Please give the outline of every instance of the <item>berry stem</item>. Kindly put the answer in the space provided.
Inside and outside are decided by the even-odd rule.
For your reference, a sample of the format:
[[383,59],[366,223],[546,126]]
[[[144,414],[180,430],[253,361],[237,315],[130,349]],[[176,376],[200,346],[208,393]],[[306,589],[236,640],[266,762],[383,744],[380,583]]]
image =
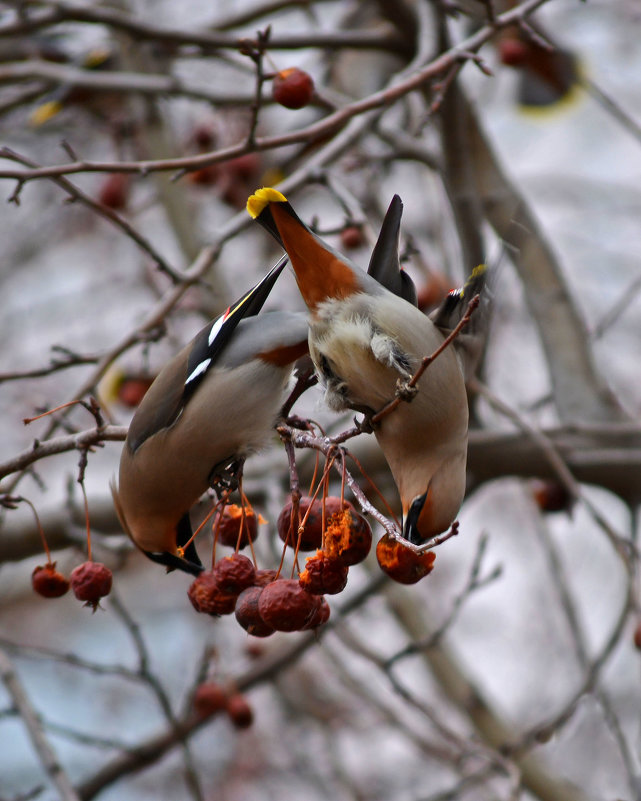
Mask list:
[[52,563],[50,550],[49,549],[41,522],[39,516],[33,503],[26,498],[22,497],[18,499],[26,503],[32,510],[43,546],[46,554],[48,564]]
[[83,479],[79,481],[83,497],[87,538],[87,551],[88,561],[92,561],[91,533],[88,500],[86,490],[83,477]]

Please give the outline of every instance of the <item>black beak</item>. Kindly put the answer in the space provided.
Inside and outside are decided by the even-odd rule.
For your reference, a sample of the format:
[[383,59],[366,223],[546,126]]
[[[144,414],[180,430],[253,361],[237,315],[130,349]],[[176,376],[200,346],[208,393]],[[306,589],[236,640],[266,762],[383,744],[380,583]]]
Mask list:
[[191,575],[198,576],[204,569],[193,542],[185,547],[193,535],[190,519],[187,512],[180,519],[176,528],[176,544],[180,547],[184,547],[184,553],[184,558],[168,552],[154,552],[144,551],[147,557],[153,561],[163,565],[167,568],[168,572],[178,569]]
[[403,532],[403,536],[410,542],[415,545],[421,545],[425,540],[418,528],[418,524],[421,513],[427,497],[427,491],[413,500],[404,522]]

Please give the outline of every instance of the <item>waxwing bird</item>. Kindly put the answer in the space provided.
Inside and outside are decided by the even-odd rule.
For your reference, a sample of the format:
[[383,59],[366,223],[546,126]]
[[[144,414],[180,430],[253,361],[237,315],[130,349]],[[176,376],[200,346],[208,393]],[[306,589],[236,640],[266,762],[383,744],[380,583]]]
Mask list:
[[[288,253],[301,294],[310,311],[309,350],[331,409],[351,408],[371,416],[396,396],[398,382],[406,383],[420,365],[421,359],[436,350],[444,342],[444,333],[415,306],[354,265],[324,243],[302,222],[284,196],[275,189],[262,188],[248,199],[248,213],[274,236]],[[405,537],[417,545],[448,529],[456,517],[464,496],[467,447],[468,408],[463,371],[455,349],[449,346],[431,364],[417,383],[418,390],[411,403],[402,403],[378,422],[373,431],[390,467],[402,501]],[[387,257],[390,276],[397,270],[397,250],[389,240],[397,240],[399,226],[389,222],[389,239],[377,244],[374,272],[384,276],[379,263]],[[451,324],[455,308],[442,320],[443,326]]]
[[111,486],[120,522],[135,544],[154,561],[196,575],[203,570],[193,544],[183,548],[193,535],[188,510],[215,481],[264,444],[278,416],[288,378],[297,359],[307,353],[307,322],[305,314],[273,311],[256,316],[288,259],[283,257],[261,281],[217,319],[203,328],[194,339],[165,365],[145,395],[132,420],[121,456],[118,487]]

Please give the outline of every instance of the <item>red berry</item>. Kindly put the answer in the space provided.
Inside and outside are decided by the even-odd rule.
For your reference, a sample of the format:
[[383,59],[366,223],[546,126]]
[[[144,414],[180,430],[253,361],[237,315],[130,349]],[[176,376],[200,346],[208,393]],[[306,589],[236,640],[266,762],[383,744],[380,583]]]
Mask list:
[[125,378],[119,386],[117,394],[118,401],[128,408],[135,408],[139,405],[147,391],[153,382],[154,377],[134,377],[132,378]]
[[231,614],[234,610],[238,593],[227,593],[223,592],[217,581],[213,571],[203,571],[191,584],[188,591],[188,596],[193,606],[197,612],[217,616]]
[[244,696],[239,693],[231,696],[228,700],[226,710],[231,721],[236,728],[242,729],[250,727],[254,717],[252,708],[247,701]]
[[427,309],[431,309],[439,305],[445,298],[452,288],[452,283],[444,274],[434,271],[430,271],[427,282],[421,286],[418,290],[417,304],[419,309],[423,311]]
[[[280,514],[277,523],[277,528],[280,538],[290,547],[295,548],[300,535],[299,551],[310,551],[321,547],[323,538],[322,523],[323,502],[320,498],[313,501],[310,497],[305,496],[300,499],[299,510],[299,517],[294,519],[292,513],[293,507],[291,498],[287,501]],[[325,517],[326,523],[333,514],[341,509],[341,498],[329,497],[325,499]],[[299,522],[302,522],[311,505],[311,509],[302,532],[299,536],[298,528]],[[343,501],[343,508],[353,508],[349,502]]]
[[261,165],[260,157],[258,153],[253,152],[242,155],[221,163],[221,167],[226,169],[237,178],[246,179],[252,179],[256,177],[260,169]]
[[294,579],[278,579],[263,589],[258,601],[258,608],[260,616],[266,623],[278,631],[292,631],[301,630],[312,618],[320,603],[319,598],[308,593],[300,587],[299,582]]
[[205,123],[198,125],[195,127],[191,137],[194,143],[199,150],[204,151],[210,150],[214,148],[216,144],[216,136],[213,128]]
[[352,509],[346,509],[336,513],[331,517],[325,533],[325,549],[328,555],[346,566],[357,564],[365,559],[371,547],[372,539],[371,528],[365,518]]
[[259,600],[264,587],[254,586],[243,591],[238,597],[235,609],[235,617],[239,624],[250,634],[257,637],[267,637],[274,633],[274,628],[267,624],[262,618],[259,611]]
[[378,543],[376,551],[377,559],[382,570],[395,581],[404,584],[414,584],[432,571],[436,553],[432,551],[417,553],[386,533]]
[[318,550],[315,556],[307,557],[305,568],[300,574],[299,581],[301,587],[308,592],[315,595],[338,594],[345,588],[348,578],[348,568],[335,559],[328,557],[322,550]]
[[207,717],[226,708],[228,700],[228,694],[225,688],[221,685],[214,682],[204,682],[198,686],[194,695],[192,703],[197,714],[202,717]]
[[633,638],[635,647],[639,650],[641,650],[641,621],[639,621],[636,626],[634,633],[634,637]]
[[241,592],[254,584],[256,571],[253,564],[250,559],[240,554],[235,553],[220,560],[213,569],[213,574],[218,585],[223,593],[236,596]]
[[32,584],[34,591],[44,597],[51,598],[62,597],[68,590],[70,585],[69,581],[66,577],[56,570],[56,562],[50,562],[45,565],[36,567],[32,573]]
[[360,227],[355,225],[351,225],[346,227],[342,230],[340,235],[341,243],[344,249],[348,250],[357,248],[363,245],[364,241],[362,231]]
[[321,603],[318,608],[309,621],[304,627],[304,630],[316,629],[325,624],[329,619],[331,610],[329,605],[325,598],[320,598]]
[[294,67],[283,70],[277,73],[273,79],[272,86],[272,96],[276,102],[289,109],[299,109],[309,104],[314,94],[314,84],[310,75],[304,71]]
[[70,580],[72,589],[77,599],[83,601],[95,611],[101,598],[109,594],[112,586],[112,571],[101,563],[88,561],[76,567],[71,573]]
[[218,164],[212,164],[187,173],[187,180],[193,184],[203,186],[213,185],[216,181],[218,177]]
[[212,530],[215,534],[217,530],[217,541],[226,546],[242,549],[251,541],[255,541],[258,535],[258,519],[252,507],[245,506],[243,523],[243,508],[235,504],[231,504],[215,517]]
[[528,61],[529,49],[527,43],[515,38],[505,38],[499,42],[498,49],[499,57],[502,64],[509,66],[516,67],[522,66]]
[[572,505],[572,498],[566,487],[558,482],[549,480],[547,481],[536,481],[533,485],[533,496],[540,509],[545,512],[553,512],[568,511]]
[[99,191],[99,202],[109,208],[116,210],[121,210],[126,208],[128,200],[130,187],[130,178],[127,174],[117,173],[111,173],[103,182]]

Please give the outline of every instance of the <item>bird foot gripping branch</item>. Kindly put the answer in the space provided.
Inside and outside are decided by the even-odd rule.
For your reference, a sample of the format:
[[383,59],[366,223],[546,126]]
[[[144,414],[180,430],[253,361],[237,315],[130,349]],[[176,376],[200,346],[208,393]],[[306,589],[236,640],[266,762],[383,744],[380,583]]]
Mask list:
[[405,381],[401,379],[397,379],[396,386],[396,396],[401,400],[408,403],[414,399],[418,393],[418,388],[410,384],[409,381]]

